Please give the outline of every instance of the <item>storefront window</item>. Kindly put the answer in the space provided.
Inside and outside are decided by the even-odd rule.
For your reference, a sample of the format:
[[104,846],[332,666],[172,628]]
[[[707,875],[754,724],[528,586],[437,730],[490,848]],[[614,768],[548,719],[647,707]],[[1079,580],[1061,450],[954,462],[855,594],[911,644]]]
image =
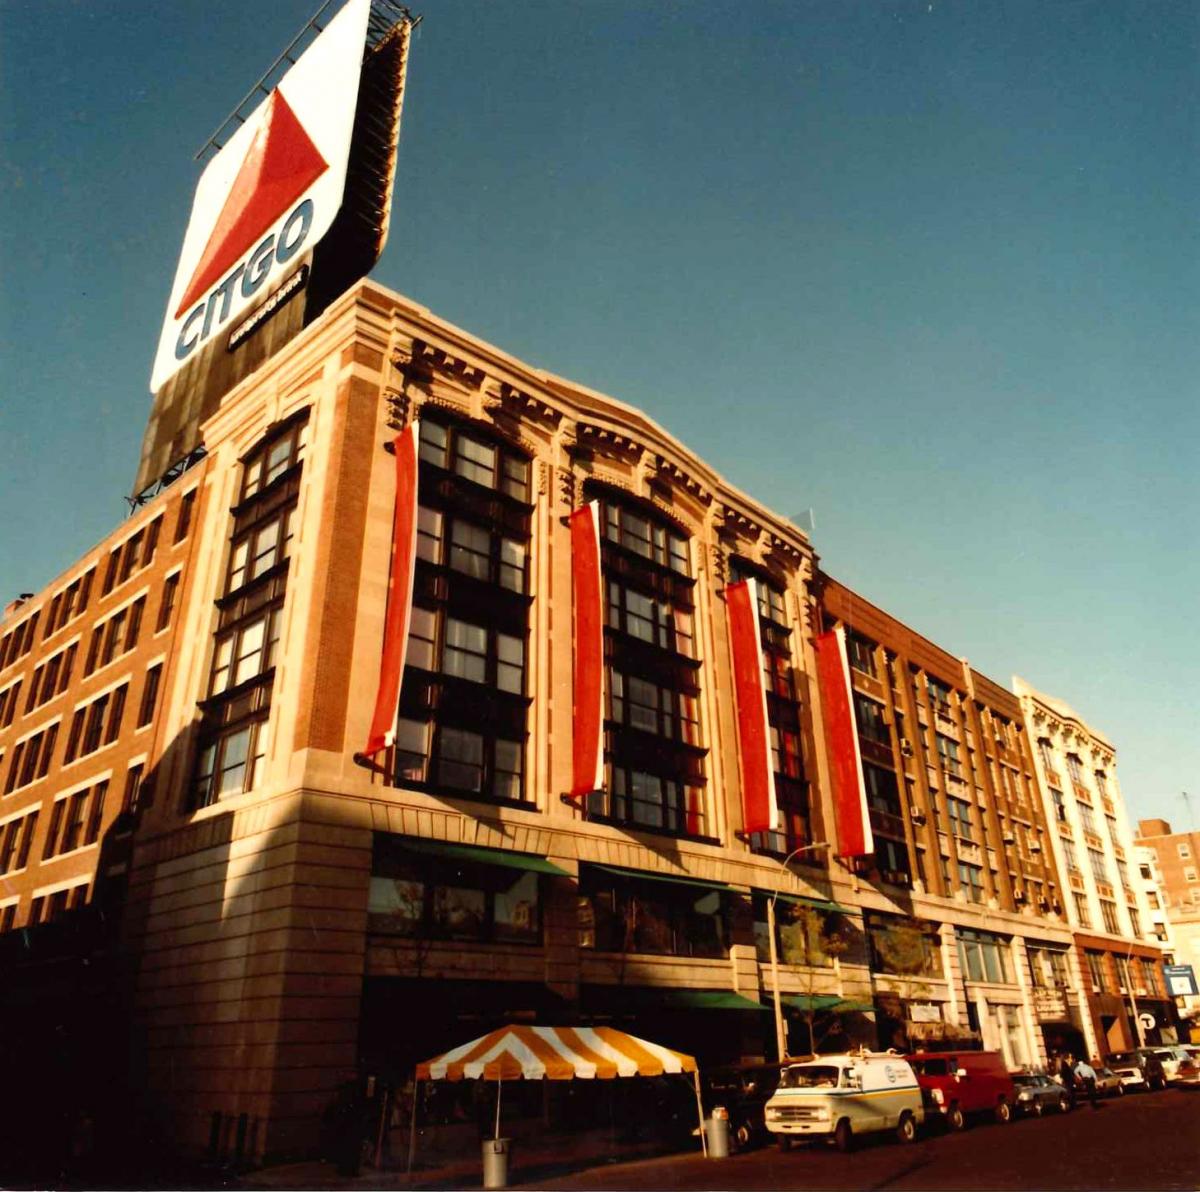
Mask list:
[[[845,953],[849,945],[847,919],[842,914],[806,904],[776,899],[777,958],[782,964],[814,967],[830,967],[835,957]],[[768,927],[768,895],[755,893],[753,900],[756,951],[759,961],[768,962],[770,958],[770,945]]]
[[963,929],[956,929],[963,972],[967,980],[997,983],[1007,983],[1011,981],[1010,942],[1007,938]]
[[581,945],[601,951],[716,958],[727,957],[729,946],[729,895],[723,891],[679,883],[640,881],[634,876],[628,879],[585,869],[581,876],[580,919]]
[[541,935],[539,876],[536,872],[482,861],[453,859],[407,851],[395,838],[386,838],[377,843],[368,903],[368,929],[373,932],[431,939],[495,942],[540,943]]
[[887,915],[869,910],[864,917],[870,947],[871,967],[875,972],[886,974],[943,977],[939,931],[937,925],[927,921]]

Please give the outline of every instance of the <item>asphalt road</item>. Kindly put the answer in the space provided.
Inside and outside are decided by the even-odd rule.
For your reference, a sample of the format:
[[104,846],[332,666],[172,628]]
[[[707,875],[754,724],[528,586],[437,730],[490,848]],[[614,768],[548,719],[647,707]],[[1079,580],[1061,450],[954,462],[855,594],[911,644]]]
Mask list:
[[889,1134],[863,1140],[857,1150],[845,1156],[826,1146],[806,1146],[784,1153],[770,1145],[717,1161],[694,1155],[675,1156],[559,1174],[543,1183],[523,1183],[519,1163],[510,1174],[513,1188],[588,1189],[828,1189],[899,1192],[906,1189],[1200,1189],[1200,1090],[1170,1090],[1103,1101],[1095,1112],[1084,1104],[1068,1115],[1019,1120],[1009,1125],[977,1124],[957,1135],[929,1128],[914,1145],[900,1146]]

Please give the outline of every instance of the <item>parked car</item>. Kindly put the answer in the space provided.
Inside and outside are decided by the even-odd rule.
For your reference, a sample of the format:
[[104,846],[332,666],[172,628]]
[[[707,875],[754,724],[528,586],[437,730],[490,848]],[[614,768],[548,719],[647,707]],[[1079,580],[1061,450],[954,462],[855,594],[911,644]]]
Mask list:
[[728,1111],[731,1149],[739,1150],[765,1141],[768,1136],[764,1119],[764,1107],[775,1091],[784,1065],[772,1064],[740,1065],[712,1069],[704,1075],[704,1105],[706,1116],[717,1106],[722,1106]]
[[1046,1075],[1038,1073],[1019,1073],[1012,1076],[1016,1093],[1015,1104],[1019,1112],[1027,1116],[1041,1116],[1050,1109],[1064,1114],[1071,1109],[1070,1096],[1060,1084]]
[[950,1053],[913,1053],[907,1057],[922,1090],[928,1118],[938,1114],[952,1130],[962,1130],[970,1116],[987,1114],[1003,1124],[1011,1120],[1015,1098],[1014,1083],[999,1052],[967,1051]]
[[823,1057],[784,1068],[778,1088],[765,1107],[765,1128],[777,1138],[780,1148],[787,1151],[794,1140],[832,1138],[839,1150],[851,1150],[857,1135],[894,1129],[900,1142],[913,1142],[926,1114],[916,1075],[905,1058],[894,1053],[872,1053],[864,1051]]
[[1126,1091],[1126,1087],[1119,1076],[1110,1068],[1106,1066],[1099,1066],[1095,1068],[1096,1074],[1096,1089],[1099,1096],[1123,1096]]
[[1184,1086],[1195,1086],[1200,1084],[1200,1064],[1186,1045],[1171,1045],[1155,1049],[1155,1055],[1160,1059],[1168,1084]]
[[1107,1057],[1106,1066],[1110,1067],[1121,1079],[1128,1091],[1158,1090],[1166,1087],[1167,1080],[1161,1060],[1155,1053],[1154,1048],[1138,1048],[1130,1051],[1114,1053]]

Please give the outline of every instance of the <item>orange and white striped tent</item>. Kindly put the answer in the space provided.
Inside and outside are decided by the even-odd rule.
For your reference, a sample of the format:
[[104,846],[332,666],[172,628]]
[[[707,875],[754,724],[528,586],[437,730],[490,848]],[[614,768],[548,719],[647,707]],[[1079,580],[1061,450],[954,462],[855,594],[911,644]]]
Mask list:
[[417,1065],[416,1080],[607,1079],[697,1072],[695,1058],[609,1027],[557,1027],[509,1025]]

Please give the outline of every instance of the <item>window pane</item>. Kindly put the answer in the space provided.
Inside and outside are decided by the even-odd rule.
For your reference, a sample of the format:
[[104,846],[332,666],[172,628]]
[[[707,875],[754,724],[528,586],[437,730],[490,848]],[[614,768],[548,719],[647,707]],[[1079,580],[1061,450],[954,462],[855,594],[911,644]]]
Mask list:
[[429,724],[405,719],[398,719],[395,739],[397,779],[418,782],[426,780]]
[[478,442],[460,433],[457,438],[456,446],[455,471],[464,478],[489,487],[495,487],[495,448]]
[[420,459],[425,460],[439,467],[446,468],[446,456],[448,441],[448,433],[446,428],[434,422],[422,420],[419,425],[420,431],[420,444],[419,453]]
[[495,745],[495,766],[494,793],[497,797],[517,799],[522,798],[522,747],[520,743],[497,738]]
[[228,589],[231,591],[241,586],[245,579],[245,572],[249,549],[249,540],[247,539],[234,546],[231,557]]
[[435,670],[436,614],[424,608],[414,605],[411,611],[410,631],[406,651],[406,664],[427,670]]
[[452,529],[452,542],[449,561],[451,567],[475,578],[486,581],[489,577],[489,566],[490,536],[487,531],[461,521],[454,521]]
[[512,591],[525,593],[525,575],[526,549],[523,544],[508,538],[502,538],[500,550],[500,574],[499,579],[502,586]]
[[446,727],[440,731],[439,780],[446,785],[477,792],[482,788],[483,739],[480,735]]
[[266,628],[266,618],[257,621],[244,628],[239,636],[238,657],[234,672],[233,684],[237,685],[259,673]]
[[418,524],[417,551],[418,557],[436,565],[441,562],[441,542],[443,534],[443,514],[439,511],[431,510],[422,506],[418,508]]
[[507,890],[498,891],[494,897],[494,935],[497,940],[535,941],[538,936],[538,907],[539,891],[537,875],[531,872],[523,873]]
[[442,671],[447,674],[479,683],[486,682],[486,629],[448,617],[446,624],[446,639],[443,654]]
[[220,771],[217,777],[217,797],[244,789],[246,774],[246,767],[250,738],[250,729],[246,728],[227,737],[222,745]]
[[482,890],[440,885],[433,890],[433,924],[439,933],[455,938],[478,939],[484,937],[486,926],[486,895]]
[[415,935],[422,923],[425,891],[425,884],[414,880],[372,877],[370,881],[368,912],[368,922],[370,930],[406,935]]
[[506,454],[503,465],[502,491],[508,495],[523,501],[528,501],[528,489],[529,465],[528,461]]
[[249,579],[257,578],[277,562],[279,541],[281,526],[281,519],[275,519],[254,533],[254,549],[249,572]]
[[520,695],[523,690],[524,642],[520,639],[502,634],[497,634],[497,685],[500,690]]

